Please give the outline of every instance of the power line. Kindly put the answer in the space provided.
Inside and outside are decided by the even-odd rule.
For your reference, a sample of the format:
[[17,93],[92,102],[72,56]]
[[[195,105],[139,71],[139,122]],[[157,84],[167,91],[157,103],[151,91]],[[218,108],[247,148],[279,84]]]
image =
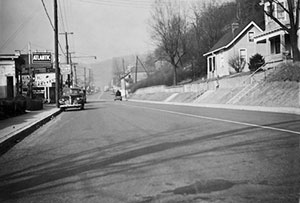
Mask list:
[[[54,32],[55,30],[54,26],[50,17],[47,9],[45,4],[43,0],[41,0],[42,4],[43,4],[44,10],[47,16],[51,26],[53,30]],[[60,42],[58,42],[61,52],[65,55],[66,55],[63,50],[62,45],[61,46]]]
[[59,5],[59,10],[58,8],[61,18],[61,23],[62,29],[65,33],[66,32],[64,20],[64,18],[62,14],[62,8],[61,3],[62,2],[58,1]]
[[25,20],[17,29],[14,33],[12,33],[6,41],[0,46],[0,50],[6,47],[9,43],[10,42],[17,36],[20,31],[24,28],[26,24],[30,22],[33,18],[34,17],[38,14],[37,10],[38,9],[34,10],[30,16],[26,19]]
[[55,30],[54,26],[52,22],[48,12],[46,6],[44,2],[44,0],[41,0],[42,4],[44,8],[44,10],[47,16],[52,28],[54,29],[52,30]]
[[131,5],[141,4],[142,5],[152,5],[152,2],[148,1],[136,0],[93,0],[96,2],[102,2],[113,3],[117,3]]
[[118,1],[112,1],[100,0],[96,1],[88,0],[79,0],[86,3],[97,4],[97,5],[110,6],[123,7],[134,8],[138,8],[147,9],[151,8],[151,4],[144,4],[147,2],[141,3],[143,2],[136,2]]

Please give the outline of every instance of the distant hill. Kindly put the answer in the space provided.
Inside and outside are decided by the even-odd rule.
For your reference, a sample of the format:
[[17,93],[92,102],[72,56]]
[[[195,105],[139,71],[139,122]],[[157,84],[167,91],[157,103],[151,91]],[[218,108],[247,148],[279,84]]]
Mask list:
[[110,82],[112,78],[112,59],[110,59],[98,63],[92,64],[91,65],[92,70],[94,79],[94,82],[97,87],[99,87],[103,88],[103,86],[108,85]]
[[[112,71],[113,69],[113,64],[116,59],[118,62],[118,64],[122,64],[123,58],[124,60],[124,66],[126,67],[130,65],[133,66],[135,66],[136,60],[136,56],[134,55],[127,55],[129,56],[125,56],[115,57],[111,59],[105,60],[98,63],[92,64],[89,66],[92,68],[94,79],[95,85],[102,88],[106,85],[110,84],[111,81],[113,77]],[[145,55],[139,55],[140,58],[145,59]]]

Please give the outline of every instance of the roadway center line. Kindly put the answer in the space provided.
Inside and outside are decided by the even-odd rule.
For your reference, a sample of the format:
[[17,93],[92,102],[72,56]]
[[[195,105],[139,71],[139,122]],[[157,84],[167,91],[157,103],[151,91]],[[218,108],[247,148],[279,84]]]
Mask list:
[[123,104],[123,105],[135,107],[152,110],[155,111],[163,112],[172,114],[179,115],[196,118],[200,118],[203,119],[216,121],[230,123],[241,125],[249,126],[259,128],[271,130],[283,132],[299,135],[300,135],[300,132],[296,131],[279,128],[267,126],[260,125],[249,123],[236,121],[224,119],[217,118],[204,116],[190,114],[173,111],[166,110],[154,108],[148,107],[134,106],[136,105]]

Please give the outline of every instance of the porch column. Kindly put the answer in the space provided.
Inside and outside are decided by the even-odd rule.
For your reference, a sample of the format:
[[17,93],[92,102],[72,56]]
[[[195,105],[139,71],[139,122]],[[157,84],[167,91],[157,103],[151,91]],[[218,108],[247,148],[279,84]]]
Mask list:
[[286,44],[285,39],[285,34],[284,33],[280,35],[280,43],[281,41],[280,45],[280,49],[282,54],[284,54],[286,50],[285,47]]
[[210,57],[207,57],[207,79],[210,79],[210,73],[209,68],[210,70],[209,65],[210,65],[209,62]]
[[268,36],[266,39],[266,53],[265,60],[266,62],[270,61],[271,55],[271,46],[270,39]]

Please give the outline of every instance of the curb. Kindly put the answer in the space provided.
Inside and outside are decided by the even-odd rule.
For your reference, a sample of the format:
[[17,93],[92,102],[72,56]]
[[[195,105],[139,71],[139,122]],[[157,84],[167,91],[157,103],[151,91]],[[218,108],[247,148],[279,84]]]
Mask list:
[[229,109],[237,110],[254,111],[266,112],[275,113],[282,113],[291,114],[300,115],[300,108],[292,107],[272,107],[252,106],[235,105],[223,104],[210,104],[190,103],[170,102],[156,101],[142,100],[138,100],[130,99],[129,101],[144,103],[163,104],[171,105],[184,106],[200,107],[209,108]]
[[25,127],[24,128],[17,131],[8,136],[4,141],[0,142],[0,155],[4,154],[6,152],[15,145],[23,139],[32,133],[46,123],[51,120],[56,116],[60,114],[62,110],[58,110],[53,113],[52,113],[41,119],[36,121]]

